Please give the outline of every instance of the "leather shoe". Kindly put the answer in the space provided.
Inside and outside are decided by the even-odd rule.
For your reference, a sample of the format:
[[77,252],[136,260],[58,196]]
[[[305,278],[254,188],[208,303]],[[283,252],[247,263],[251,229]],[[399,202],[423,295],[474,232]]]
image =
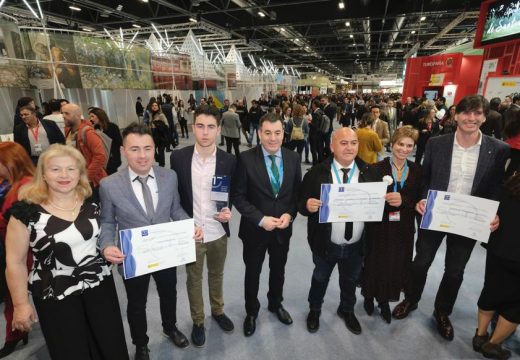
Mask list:
[[256,329],[256,316],[248,315],[247,315],[244,321],[243,327],[244,333],[245,336],[248,337],[254,334],[254,333]]
[[137,360],[148,360],[150,359],[149,354],[149,350],[147,346],[146,345],[144,346],[136,346],[136,351],[134,359]]
[[384,321],[389,324],[391,323],[391,314],[389,306],[390,305],[386,302],[387,303],[381,303],[377,306],[380,308],[380,314]]
[[189,344],[189,342],[185,335],[181,332],[175,327],[169,332],[167,332],[163,330],[163,334],[167,337],[169,337],[176,346],[180,348],[186,348]]
[[409,300],[405,299],[395,307],[392,313],[392,316],[396,319],[402,319],[408,316],[410,312],[417,309],[417,303],[411,303]]
[[361,328],[360,324],[355,315],[354,312],[350,311],[344,311],[338,308],[337,312],[338,316],[344,320],[345,322],[346,327],[353,333],[357,335],[361,334]]
[[314,333],[318,331],[319,327],[319,319],[321,312],[320,310],[310,310],[310,311],[307,318],[307,328],[310,333]]
[[472,343],[474,351],[479,352],[481,351],[482,345],[488,341],[489,339],[489,335],[486,331],[486,334],[482,336],[479,336],[478,333],[478,329],[476,329],[475,335],[472,340]]
[[224,314],[218,315],[212,315],[212,316],[216,321],[222,330],[226,332],[232,332],[234,329],[234,325],[227,315],[223,313]]
[[280,305],[279,307],[275,309],[269,308],[269,311],[272,312],[276,313],[277,316],[280,322],[285,323],[283,324],[289,325],[293,323],[293,321],[289,313]]
[[454,330],[448,315],[443,314],[438,312],[435,310],[433,314],[434,318],[437,323],[437,328],[440,335],[444,338],[449,341],[452,341],[454,337]]
[[364,301],[363,305],[366,312],[370,317],[373,314],[374,310],[374,304],[373,299],[371,299],[365,298]]
[[199,325],[193,324],[193,326],[191,336],[192,344],[197,347],[203,347],[205,343],[206,338],[205,336],[205,332],[204,325]]
[[509,359],[511,356],[511,351],[508,350],[503,348],[500,344],[493,344],[489,342],[487,342],[483,344],[481,348],[481,353],[485,356],[483,357],[489,358],[503,360]]

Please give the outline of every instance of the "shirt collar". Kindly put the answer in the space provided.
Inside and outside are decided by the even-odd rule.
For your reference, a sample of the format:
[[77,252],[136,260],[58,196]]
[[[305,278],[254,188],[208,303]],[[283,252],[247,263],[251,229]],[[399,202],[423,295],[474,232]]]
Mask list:
[[[136,178],[137,177],[141,176],[139,175],[133,171],[129,166],[128,168],[130,179],[132,181],[134,181]],[[152,167],[149,172],[148,175],[149,176],[153,179],[155,178],[155,175],[153,167]]]
[[[261,146],[262,152],[264,157],[267,157],[271,155],[269,152],[267,152],[263,146]],[[274,155],[279,158],[282,158],[281,147]]]
[[347,168],[351,170],[354,165],[355,161],[354,159],[351,164],[350,163],[349,167],[345,167],[342,165],[334,158],[333,161],[334,164],[337,169],[340,170],[343,168],[347,169]]
[[[215,148],[213,152],[209,157],[209,159],[216,159],[217,148],[215,145]],[[201,158],[201,156],[199,152],[198,151],[196,146],[194,146],[194,155],[196,155],[196,157]]]
[[[478,129],[479,135],[479,139],[476,144],[473,145],[469,148],[473,148],[475,146],[481,146],[482,142],[482,132],[479,130]],[[454,144],[457,146],[462,148],[462,146],[458,143],[456,134],[455,132],[454,139]]]

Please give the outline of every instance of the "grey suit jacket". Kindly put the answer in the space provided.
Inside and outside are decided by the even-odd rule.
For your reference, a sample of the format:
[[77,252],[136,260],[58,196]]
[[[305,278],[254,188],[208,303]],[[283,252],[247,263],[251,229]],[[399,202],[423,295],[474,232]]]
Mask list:
[[234,138],[240,138],[240,129],[241,125],[239,115],[231,111],[227,111],[222,115],[221,124],[221,134],[224,136]]
[[[471,195],[499,201],[500,192],[500,188],[504,178],[505,170],[505,164],[510,152],[509,147],[506,143],[483,134],[476,171],[472,186]],[[430,189],[442,191],[446,191],[449,184],[455,133],[430,138],[426,145],[422,171],[423,176],[422,199],[426,199],[429,188]]]
[[101,232],[98,241],[98,246],[102,253],[107,246],[119,246],[119,237],[116,238],[116,230],[121,230],[163,223],[175,220],[181,220],[190,218],[181,206],[176,173],[172,170],[154,166],[153,168],[156,178],[158,190],[158,201],[154,217],[150,221],[147,216],[146,212],[140,204],[136,197],[132,187],[129,175],[128,166],[102,180],[100,186],[101,214],[100,218],[101,226]]

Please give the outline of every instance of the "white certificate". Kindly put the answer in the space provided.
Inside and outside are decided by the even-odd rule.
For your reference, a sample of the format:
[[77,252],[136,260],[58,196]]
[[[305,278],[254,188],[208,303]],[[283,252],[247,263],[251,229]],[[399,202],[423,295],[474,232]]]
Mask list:
[[426,209],[419,228],[455,234],[470,238],[479,241],[487,243],[490,235],[490,224],[495,217],[497,213],[499,202],[474,196],[433,190],[429,190],[427,200]]
[[170,222],[143,227],[123,230],[119,231],[120,239],[121,249],[125,257],[123,264],[124,274],[125,279],[128,279],[153,272],[193,262],[196,260],[194,233],[194,219],[187,219],[179,221]]
[[388,185],[384,182],[369,182],[367,183],[333,184],[322,184],[320,199],[322,202],[319,212],[319,222],[324,223],[347,222],[376,222],[382,220],[385,203],[385,197]]

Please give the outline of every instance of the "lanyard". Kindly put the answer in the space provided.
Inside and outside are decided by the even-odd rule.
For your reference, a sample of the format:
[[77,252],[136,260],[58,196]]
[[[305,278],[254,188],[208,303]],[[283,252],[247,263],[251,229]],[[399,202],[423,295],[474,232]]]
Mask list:
[[[405,164],[403,168],[403,171],[401,176],[400,185],[400,189],[402,190],[404,186],[405,181],[408,170],[408,167],[407,162],[405,159]],[[397,192],[397,175],[395,169],[395,163],[393,167],[392,165],[392,176],[394,180],[394,192]],[[392,162],[393,164],[393,159]]]
[[[281,186],[281,180],[283,176],[283,161],[284,160],[280,161],[279,170],[279,177],[278,181],[276,181],[273,173],[272,174],[271,164],[268,165],[270,166],[266,166],[271,183],[275,184],[278,188],[278,190]],[[270,158],[268,158],[270,163],[271,162],[272,162]],[[276,159],[275,161],[275,165],[278,166],[276,163]]]
[[32,129],[34,128],[29,128],[30,132],[31,132],[36,143],[38,143],[39,135],[39,120],[36,127],[36,130]]
[[[337,168],[333,160],[332,162],[332,166],[337,180],[339,184],[342,184],[343,182],[339,175]],[[352,178],[355,173],[356,168],[356,164],[354,160],[353,164],[354,164],[352,168],[349,173],[348,177],[347,184],[349,184]]]

